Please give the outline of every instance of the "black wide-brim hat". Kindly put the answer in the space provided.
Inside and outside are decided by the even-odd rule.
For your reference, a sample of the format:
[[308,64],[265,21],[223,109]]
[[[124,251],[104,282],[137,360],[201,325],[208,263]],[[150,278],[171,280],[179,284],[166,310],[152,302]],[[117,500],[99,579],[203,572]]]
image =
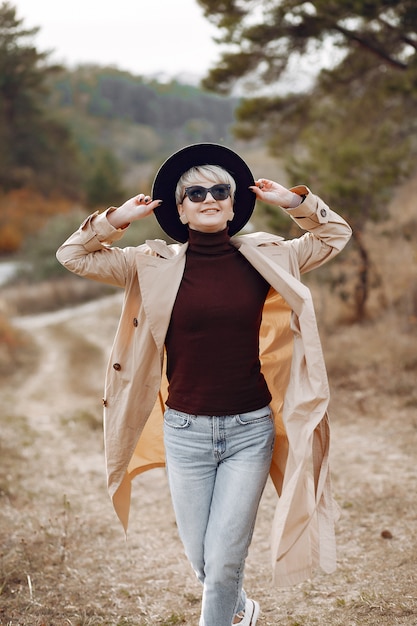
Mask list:
[[189,234],[188,227],[180,222],[175,197],[175,192],[178,181],[183,174],[194,166],[211,165],[217,165],[227,170],[236,182],[236,189],[234,205],[234,217],[229,223],[229,234],[232,236],[241,230],[249,220],[254,208],[256,196],[248,187],[254,184],[254,178],[248,166],[242,158],[232,150],[222,145],[210,143],[201,143],[188,146],[171,155],[162,165],[157,173],[152,186],[152,198],[163,200],[162,204],[153,211],[161,227],[173,240],[184,243],[188,240]]

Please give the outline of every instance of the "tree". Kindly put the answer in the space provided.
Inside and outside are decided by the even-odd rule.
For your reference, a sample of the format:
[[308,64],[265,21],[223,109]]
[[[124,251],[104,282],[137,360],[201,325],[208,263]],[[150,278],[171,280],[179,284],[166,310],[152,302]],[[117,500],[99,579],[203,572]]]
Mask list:
[[47,93],[47,80],[50,74],[60,70],[57,66],[47,64],[48,53],[38,51],[31,42],[39,28],[25,29],[16,15],[16,9],[8,2],[4,2],[0,7],[0,188],[4,191],[27,186],[46,192],[61,191],[69,195],[75,196],[79,181],[78,166],[78,154],[67,127],[49,115],[45,105]]
[[103,149],[98,151],[93,169],[91,175],[87,180],[86,190],[87,194],[86,200],[89,207],[96,208],[103,206],[108,206],[109,203],[116,206],[121,203],[125,199],[126,193],[122,187],[120,166],[115,156],[107,150]]
[[[385,217],[391,189],[408,175],[415,162],[417,144],[415,140],[417,97],[417,5],[414,0],[315,0],[308,2],[293,0],[200,0],[206,15],[216,23],[225,35],[220,39],[227,47],[217,67],[211,70],[204,82],[206,87],[225,91],[235,84],[256,85],[256,90],[267,86],[272,95],[244,99],[237,111],[236,134],[242,138],[265,137],[273,153],[286,159],[291,181],[307,180],[332,204],[338,207],[353,225],[354,237],[360,260],[354,297],[356,317],[361,320],[365,315],[369,288],[370,259],[363,236],[366,224]],[[272,91],[288,69],[304,63],[313,50],[330,45],[334,56],[331,68],[318,67],[314,84],[306,90],[278,95]]]
[[377,64],[404,71],[416,64],[417,42],[416,36],[417,6],[414,0],[314,0],[307,2],[296,0],[198,0],[208,18],[220,28],[224,35],[217,40],[227,46],[217,67],[211,70],[205,84],[225,89],[237,79],[255,72],[258,80],[265,84],[272,84],[279,78],[295,55],[300,59],[308,57],[313,46],[321,46],[326,41],[347,54],[359,52],[372,56]]

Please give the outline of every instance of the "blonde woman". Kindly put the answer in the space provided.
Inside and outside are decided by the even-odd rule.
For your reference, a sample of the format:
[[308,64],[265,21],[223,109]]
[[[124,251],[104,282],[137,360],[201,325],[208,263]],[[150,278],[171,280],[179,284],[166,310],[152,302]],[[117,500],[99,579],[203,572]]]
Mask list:
[[[328,573],[335,568],[334,521],[328,466],[329,427],[327,418],[328,386],[310,292],[300,281],[300,275],[332,259],[348,241],[352,232],[348,224],[305,186],[288,189],[276,182],[261,178],[255,182],[247,164],[233,151],[217,144],[196,144],[174,153],[158,170],[151,195],[141,193],[120,206],[89,217],[56,253],[61,263],[74,273],[125,288],[124,305],[107,372],[104,402],[106,456],[109,491],[118,516],[127,529],[131,479],[146,469],[165,465],[179,533],[187,556],[203,588],[200,626],[255,626],[260,605],[247,597],[243,587],[244,568],[261,496],[269,474],[279,495],[272,537],[274,580],[280,586],[301,582],[319,565]],[[257,198],[282,208],[306,232],[290,241],[264,232],[237,236],[252,215]],[[174,244],[158,240],[123,249],[109,245],[119,239],[130,223],[153,214]]]

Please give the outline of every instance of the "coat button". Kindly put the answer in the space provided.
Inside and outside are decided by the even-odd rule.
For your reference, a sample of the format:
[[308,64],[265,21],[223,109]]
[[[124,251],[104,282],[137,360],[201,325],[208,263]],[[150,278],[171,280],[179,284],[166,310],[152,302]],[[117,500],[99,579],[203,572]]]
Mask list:
[[103,407],[107,407],[108,404],[106,399],[104,398],[103,397],[102,402]]
[[115,363],[114,362],[113,367],[116,371],[120,371],[121,369],[121,365],[119,363]]
[[138,325],[138,320],[136,317],[133,319],[133,323],[134,327],[137,327]]
[[327,210],[323,208],[320,211],[321,216],[324,217],[327,215]]

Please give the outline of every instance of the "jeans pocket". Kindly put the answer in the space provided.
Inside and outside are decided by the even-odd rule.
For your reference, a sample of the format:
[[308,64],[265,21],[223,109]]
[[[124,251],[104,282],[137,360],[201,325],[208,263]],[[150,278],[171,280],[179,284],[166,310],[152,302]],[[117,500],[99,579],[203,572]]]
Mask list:
[[259,409],[245,413],[238,414],[236,417],[238,423],[242,425],[254,424],[267,421],[271,421],[271,410],[269,406],[266,406]]
[[189,427],[191,423],[191,415],[178,411],[173,410],[168,408],[164,414],[164,422],[166,426],[177,429],[184,429]]

